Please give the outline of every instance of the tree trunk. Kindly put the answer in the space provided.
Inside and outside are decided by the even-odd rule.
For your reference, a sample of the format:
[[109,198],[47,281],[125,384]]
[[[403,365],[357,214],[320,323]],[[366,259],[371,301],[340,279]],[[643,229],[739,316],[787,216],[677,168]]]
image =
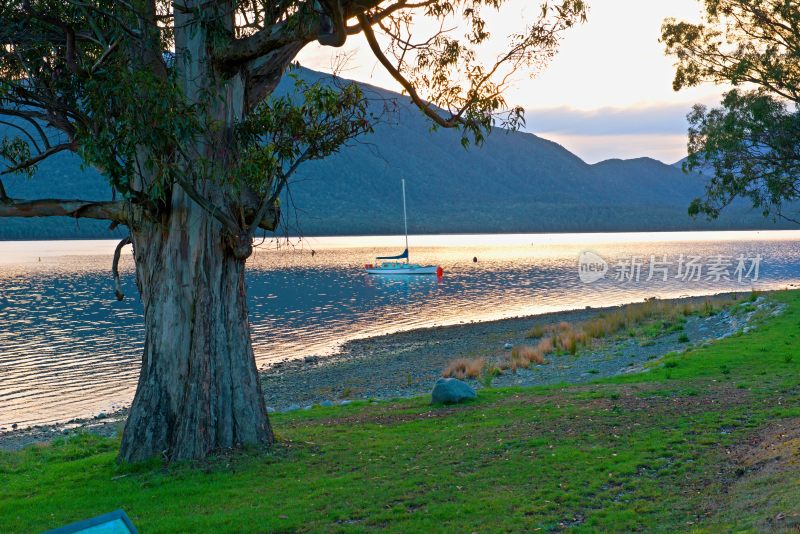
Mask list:
[[[187,100],[196,105],[209,127],[205,137],[197,137],[180,153],[185,157],[198,159],[184,162],[193,173],[185,179],[195,193],[191,200],[184,185],[173,185],[167,206],[157,220],[143,212],[130,215],[138,284],[144,306],[145,344],[139,383],[123,435],[119,460],[134,462],[159,454],[167,461],[204,458],[211,450],[249,445],[270,445],[273,437],[256,368],[250,336],[244,274],[245,260],[252,250],[235,188],[231,187],[228,174],[236,159],[235,126],[242,118],[247,100],[243,73],[217,73],[208,52],[207,24],[197,19],[197,10],[208,9],[199,1],[187,0],[184,11],[176,12],[175,55],[176,76]],[[227,29],[233,30],[232,3],[216,6]],[[223,227],[210,211],[222,209],[236,228]],[[205,209],[197,203],[201,197],[220,208]],[[137,190],[147,190],[147,182],[135,183]]]
[[258,376],[250,337],[244,273],[246,260],[234,256],[229,249],[220,224],[180,191],[175,190],[169,215],[160,221],[140,220],[131,225],[138,283],[144,307],[145,327],[145,345],[138,387],[124,431],[119,460],[134,462],[158,455],[168,461],[203,458],[212,450],[247,445],[269,445],[273,437]]

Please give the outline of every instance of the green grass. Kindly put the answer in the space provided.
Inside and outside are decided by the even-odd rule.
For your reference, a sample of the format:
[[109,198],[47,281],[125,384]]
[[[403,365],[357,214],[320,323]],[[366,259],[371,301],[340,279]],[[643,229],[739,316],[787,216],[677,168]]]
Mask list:
[[454,407],[431,407],[425,398],[327,408],[271,416],[279,442],[270,452],[254,450],[216,457],[205,463],[162,466],[158,461],[136,466],[119,466],[114,462],[118,441],[82,435],[15,453],[0,453],[0,532],[36,532],[119,508],[125,509],[141,532],[208,532],[335,531],[452,532],[548,531],[571,527],[579,531],[746,531],[798,528],[800,493],[800,466],[789,453],[767,462],[752,461],[752,453],[783,447],[780,441],[771,449],[757,444],[775,425],[800,426],[800,358],[789,358],[800,350],[800,292],[772,294],[771,298],[787,303],[787,312],[753,331],[654,361],[646,373],[599,381],[590,385],[481,390],[477,401]]

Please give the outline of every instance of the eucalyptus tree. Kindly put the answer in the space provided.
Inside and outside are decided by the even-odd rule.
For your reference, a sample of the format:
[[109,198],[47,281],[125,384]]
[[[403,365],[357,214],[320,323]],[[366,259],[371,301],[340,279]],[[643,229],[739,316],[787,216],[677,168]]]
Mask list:
[[363,34],[365,45],[436,127],[459,129],[463,144],[480,143],[494,124],[516,129],[524,119],[521,108],[507,106],[503,94],[515,72],[539,68],[553,55],[565,29],[584,19],[586,8],[581,0],[545,1],[519,29],[506,35],[501,47],[491,36],[485,15],[505,10],[507,0],[185,0],[0,0],[0,118],[8,134],[0,147],[1,173],[34,173],[38,162],[63,151],[77,154],[85,165],[98,169],[113,189],[111,200],[17,199],[0,184],[0,217],[64,216],[103,219],[128,228],[131,234],[117,249],[132,241],[138,287],[144,307],[145,341],[139,382],[123,435],[119,459],[132,462],[158,454],[170,460],[204,457],[212,449],[273,442],[255,365],[247,314],[244,271],[256,229],[274,230],[280,218],[279,197],[300,163],[330,155],[357,136],[371,131],[375,118],[357,85],[294,80],[294,93],[278,97],[272,94],[301,49],[312,44],[340,48],[351,35]]
[[734,86],[724,97],[720,107],[710,109],[697,104],[689,115],[689,154],[685,168],[713,171],[714,175],[707,184],[705,198],[694,200],[689,209],[691,215],[703,213],[713,219],[737,197],[747,198],[767,216],[778,217],[800,223],[796,218],[783,212],[788,203],[800,199],[800,161],[800,5],[794,0],[705,0],[704,22],[696,24],[668,19],[663,25],[661,38],[669,53],[678,59],[673,85],[676,90],[709,82]]

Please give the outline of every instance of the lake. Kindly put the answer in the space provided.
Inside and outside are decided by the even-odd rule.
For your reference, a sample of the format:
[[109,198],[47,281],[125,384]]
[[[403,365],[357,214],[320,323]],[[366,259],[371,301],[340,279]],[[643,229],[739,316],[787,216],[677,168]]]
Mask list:
[[[261,242],[249,262],[248,289],[255,355],[260,368],[279,360],[331,354],[346,340],[417,328],[496,319],[590,306],[595,307],[658,298],[792,287],[800,283],[800,231],[731,232],[410,236],[412,262],[440,264],[445,277],[386,277],[365,275],[362,267],[376,256],[402,252],[402,236],[312,238]],[[115,301],[110,270],[115,241],[32,241],[0,243],[0,428],[59,422],[121,408],[131,401],[137,380],[143,336],[142,311],[133,279],[133,263],[128,249],[121,263],[125,301]]]

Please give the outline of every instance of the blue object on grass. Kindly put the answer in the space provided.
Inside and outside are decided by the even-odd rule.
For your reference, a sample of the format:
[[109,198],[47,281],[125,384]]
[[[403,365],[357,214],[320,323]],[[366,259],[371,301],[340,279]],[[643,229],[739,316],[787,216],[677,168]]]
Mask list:
[[48,531],[44,534],[74,534],[78,533],[85,534],[138,534],[138,532],[128,517],[123,510],[115,510],[115,511],[99,516],[74,523]]

